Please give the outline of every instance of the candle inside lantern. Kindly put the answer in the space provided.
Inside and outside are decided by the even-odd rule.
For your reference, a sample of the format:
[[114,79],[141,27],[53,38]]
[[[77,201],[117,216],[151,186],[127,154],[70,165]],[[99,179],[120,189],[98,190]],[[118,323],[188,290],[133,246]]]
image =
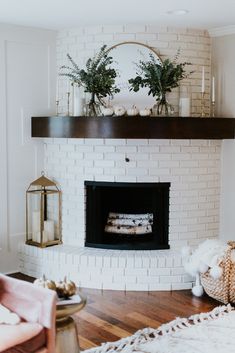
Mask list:
[[203,65],[202,72],[202,80],[201,89],[201,93],[205,93],[205,68]]
[[53,241],[55,239],[54,228],[54,221],[50,220],[46,220],[45,222],[44,220],[44,233],[45,237],[44,241]]
[[215,100],[215,78],[213,75],[212,80],[212,101],[214,104]]
[[37,211],[33,211],[32,218],[32,240],[36,242],[40,242],[40,211],[36,210]]

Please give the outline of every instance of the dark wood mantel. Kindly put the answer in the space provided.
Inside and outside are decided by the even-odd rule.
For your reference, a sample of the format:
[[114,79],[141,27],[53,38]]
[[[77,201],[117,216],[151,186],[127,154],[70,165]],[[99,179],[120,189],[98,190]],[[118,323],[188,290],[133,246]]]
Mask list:
[[201,118],[159,117],[79,117],[52,116],[50,117],[32,117],[32,137],[49,138],[109,138],[148,139],[235,139],[235,118]]

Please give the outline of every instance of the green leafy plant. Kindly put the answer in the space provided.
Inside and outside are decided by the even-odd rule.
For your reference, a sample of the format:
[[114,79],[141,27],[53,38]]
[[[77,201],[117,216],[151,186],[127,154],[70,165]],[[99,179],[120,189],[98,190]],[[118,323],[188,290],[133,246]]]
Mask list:
[[129,79],[130,90],[136,92],[141,88],[146,87],[149,89],[148,94],[156,97],[158,104],[158,113],[160,116],[163,112],[164,108],[167,116],[170,111],[170,106],[166,98],[166,93],[172,91],[172,89],[178,87],[180,83],[180,81],[188,77],[194,71],[188,72],[185,71],[185,67],[192,64],[188,62],[178,63],[177,62],[179,55],[179,51],[178,51],[173,61],[166,59],[163,61],[157,58],[151,53],[149,55],[149,60],[145,61],[141,60],[137,65],[137,77]]
[[85,92],[91,93],[91,98],[89,104],[90,111],[90,115],[97,115],[97,108],[96,97],[100,104],[104,105],[104,97],[112,96],[120,91],[115,84],[115,78],[117,77],[117,73],[115,69],[110,66],[113,62],[113,58],[109,55],[109,51],[105,44],[94,57],[87,60],[85,67],[85,69],[80,69],[79,67],[68,53],[67,55],[68,59],[72,66],[63,65],[60,69],[64,71],[59,75],[68,77],[73,83],[83,87]]

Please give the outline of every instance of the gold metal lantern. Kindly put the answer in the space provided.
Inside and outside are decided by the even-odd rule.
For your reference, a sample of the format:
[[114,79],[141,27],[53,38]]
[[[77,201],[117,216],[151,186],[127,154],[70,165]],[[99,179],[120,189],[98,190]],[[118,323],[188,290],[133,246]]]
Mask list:
[[43,248],[48,246],[57,245],[62,243],[61,230],[61,192],[56,183],[44,176],[42,171],[42,176],[30,184],[26,192],[26,244],[27,244]]

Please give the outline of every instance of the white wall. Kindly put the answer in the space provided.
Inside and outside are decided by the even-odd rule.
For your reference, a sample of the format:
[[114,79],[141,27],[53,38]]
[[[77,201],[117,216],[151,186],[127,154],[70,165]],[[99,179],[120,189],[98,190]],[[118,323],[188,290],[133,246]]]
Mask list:
[[[216,111],[218,116],[223,116],[233,118],[235,117],[235,101],[234,97],[235,91],[235,34],[213,38],[212,45],[212,71],[216,78],[217,85],[216,86]],[[235,140],[224,140],[222,147],[222,169],[221,171],[222,175],[221,182],[221,210],[220,231],[221,239],[228,240],[230,239],[235,240],[235,165]]]
[[8,272],[17,269],[17,258],[15,254],[19,243],[24,240],[25,228],[25,192],[29,183],[39,175],[43,167],[43,146],[41,141],[31,140],[31,127],[30,118],[34,115],[53,113],[54,109],[55,65],[55,42],[56,32],[53,31],[14,26],[0,24],[0,124],[0,183],[1,187],[0,196],[0,249],[0,272]]

